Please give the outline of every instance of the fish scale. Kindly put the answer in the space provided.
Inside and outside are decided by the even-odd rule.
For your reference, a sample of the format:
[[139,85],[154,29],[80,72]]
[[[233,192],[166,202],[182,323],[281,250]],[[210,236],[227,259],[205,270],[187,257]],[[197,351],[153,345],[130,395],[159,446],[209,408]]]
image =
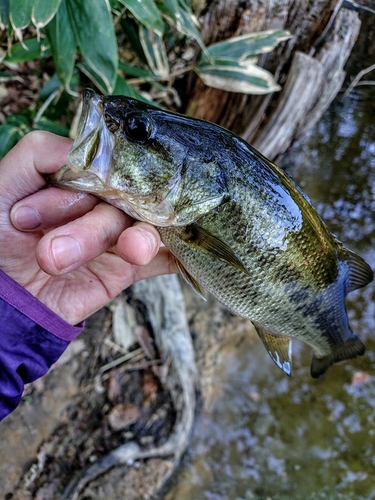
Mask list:
[[136,219],[154,224],[159,230],[162,240],[174,256],[179,269],[186,280],[201,296],[205,288],[231,311],[252,321],[270,356],[285,373],[291,375],[291,338],[298,338],[312,347],[314,353],[311,368],[312,377],[321,376],[332,363],[364,354],[364,344],[350,328],[345,306],[346,293],[369,283],[373,278],[373,271],[363,259],[346,248],[332,235],[312,206],[308,198],[291,178],[239,137],[217,125],[166,111],[127,97],[119,96],[102,97],[88,89],[84,94],[83,107],[78,136],[68,157],[68,164],[48,180],[56,186],[94,194],[123,210]]

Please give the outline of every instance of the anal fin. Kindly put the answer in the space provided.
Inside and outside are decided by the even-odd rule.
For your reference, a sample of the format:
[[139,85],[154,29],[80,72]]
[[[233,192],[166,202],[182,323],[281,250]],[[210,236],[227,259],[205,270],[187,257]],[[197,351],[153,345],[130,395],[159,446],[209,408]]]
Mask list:
[[279,335],[273,332],[259,324],[253,322],[255,328],[267,351],[271,358],[280,369],[289,376],[291,376],[292,368],[291,355],[292,357],[292,345],[290,337]]

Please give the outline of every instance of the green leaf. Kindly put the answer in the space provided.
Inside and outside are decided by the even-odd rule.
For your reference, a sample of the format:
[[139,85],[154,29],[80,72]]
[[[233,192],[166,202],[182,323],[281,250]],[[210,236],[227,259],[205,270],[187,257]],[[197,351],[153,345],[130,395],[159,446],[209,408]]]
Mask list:
[[7,118],[6,123],[11,125],[17,127],[20,132],[23,130],[24,131],[23,136],[26,130],[30,128],[31,118],[30,119],[31,114],[31,110],[27,110],[24,114],[16,114],[12,115]]
[[220,58],[227,59],[233,59],[242,61],[252,56],[271,51],[280,42],[290,39],[292,36],[287,30],[270,30],[231,38],[224,41],[213,44],[207,47],[207,55],[203,57],[214,59]]
[[31,15],[31,19],[34,25],[39,29],[45,26],[49,23],[56,13],[59,7],[61,0],[34,0],[34,3]]
[[19,76],[9,73],[1,71],[0,72],[0,83],[3,82],[14,80],[23,81]]
[[18,127],[5,123],[0,126],[0,159],[2,159],[5,155],[18,141],[20,137]]
[[197,65],[198,70],[204,70],[204,68],[221,67],[225,66],[230,67],[238,67],[238,66],[242,68],[247,66],[251,64],[255,66],[258,61],[258,56],[254,56],[256,57],[249,58],[242,62],[238,60],[234,59],[226,58],[217,58],[209,60],[204,59],[199,62],[198,67]]
[[148,78],[153,79],[155,78],[154,74],[142,68],[137,67],[129,63],[125,62],[119,62],[119,69],[125,73],[127,75],[138,78]]
[[179,0],[179,3],[185,11],[191,13],[193,12],[192,7],[192,2],[189,0],[186,2],[183,0]]
[[9,0],[9,15],[11,23],[14,29],[18,31],[25,28],[30,24],[31,18],[31,14],[34,0]]
[[154,0],[119,0],[125,6],[126,6],[136,19],[145,26],[156,33],[161,36],[164,32],[164,23],[162,19],[161,15],[155,4]]
[[70,82],[73,74],[76,52],[76,46],[74,34],[71,26],[66,4],[66,0],[62,0],[55,16],[52,20],[46,27],[46,33],[51,46],[52,54],[55,64],[57,73],[60,80],[66,89],[70,92]]
[[173,23],[177,23],[177,18],[179,14],[179,8],[178,1],[176,0],[163,0],[162,2],[158,2],[157,6],[164,16],[170,19]]
[[195,39],[203,51],[207,51],[205,45],[198,29],[198,21],[192,12],[188,12],[180,7],[177,0],[163,0],[158,6],[161,12],[176,29],[176,30],[184,35]]
[[0,125],[0,159],[25,135],[31,130],[30,119],[30,112],[28,111],[24,114],[18,114],[12,115],[7,118],[6,122]]
[[195,70],[202,79],[206,85],[212,87],[232,92],[261,95],[280,90],[280,86],[276,83],[272,74],[262,68],[251,63],[238,63],[233,61],[229,65],[227,60],[225,65],[208,64],[196,67]]
[[139,29],[140,41],[147,60],[147,62],[152,72],[156,75],[164,77],[168,76],[169,72],[169,65],[165,45],[162,37],[155,32],[140,25]]
[[61,83],[58,77],[57,73],[56,73],[50,77],[44,84],[39,93],[39,99],[43,101],[45,101],[51,94],[56,92],[61,86]]
[[123,6],[120,2],[119,0],[109,0],[110,7],[113,13],[114,12],[121,12]]
[[117,43],[108,0],[83,1],[79,0],[67,0],[67,4],[70,21],[73,28],[76,41],[85,60],[92,70],[100,77],[104,84],[106,93],[111,93],[114,87],[117,77],[118,55]]
[[51,53],[50,48],[48,44],[45,40],[39,40],[36,38],[31,38],[21,43],[19,42],[13,45],[11,49],[11,54],[6,56],[3,61],[9,63],[19,63],[28,61],[44,57],[48,57]]
[[55,134],[60,135],[65,137],[69,137],[69,129],[43,116],[42,116],[39,121],[33,124],[33,129],[40,130],[45,130]]
[[146,98],[131,85],[127,83],[125,79],[120,76],[118,76],[115,87],[114,91],[114,95],[122,95],[130,97],[135,98],[149,104],[162,108],[157,102],[151,100]]
[[124,33],[126,33],[127,40],[131,43],[131,47],[134,52],[143,63],[148,64],[142,47],[139,38],[139,25],[133,17],[125,16],[121,20],[121,26]]
[[4,25],[2,26],[7,26],[9,21],[9,0],[0,0],[0,24]]
[[183,34],[189,37],[193,37],[197,42],[201,48],[204,54],[207,50],[203,40],[197,27],[197,21],[194,15],[189,13],[182,9],[179,9],[179,14],[177,17],[177,22],[176,29]]
[[81,72],[85,74],[93,83],[100,91],[103,94],[109,94],[108,89],[107,91],[106,83],[103,79],[100,74],[99,74],[91,67],[86,63],[88,62],[81,62],[83,63],[78,63],[77,66]]

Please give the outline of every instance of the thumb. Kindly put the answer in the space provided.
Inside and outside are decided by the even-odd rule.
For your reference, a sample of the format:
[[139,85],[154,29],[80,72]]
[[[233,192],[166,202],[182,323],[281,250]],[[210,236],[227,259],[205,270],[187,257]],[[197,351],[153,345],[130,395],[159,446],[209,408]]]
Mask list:
[[66,163],[66,158],[72,143],[72,140],[43,131],[33,131],[28,134],[4,157],[0,163],[0,209],[10,209],[12,205],[21,199],[43,188],[47,184],[43,175],[55,172]]

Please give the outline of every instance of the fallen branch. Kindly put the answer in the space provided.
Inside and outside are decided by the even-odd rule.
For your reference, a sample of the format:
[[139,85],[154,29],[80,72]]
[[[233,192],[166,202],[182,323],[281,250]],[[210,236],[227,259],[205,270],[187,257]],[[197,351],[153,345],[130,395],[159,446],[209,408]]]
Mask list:
[[[359,83],[362,77],[375,69],[375,64],[372,65],[360,71],[353,80],[352,82],[345,92],[342,98],[346,98],[350,93]],[[366,85],[372,84],[375,82],[370,82],[366,83],[362,82],[361,85],[367,84]]]

